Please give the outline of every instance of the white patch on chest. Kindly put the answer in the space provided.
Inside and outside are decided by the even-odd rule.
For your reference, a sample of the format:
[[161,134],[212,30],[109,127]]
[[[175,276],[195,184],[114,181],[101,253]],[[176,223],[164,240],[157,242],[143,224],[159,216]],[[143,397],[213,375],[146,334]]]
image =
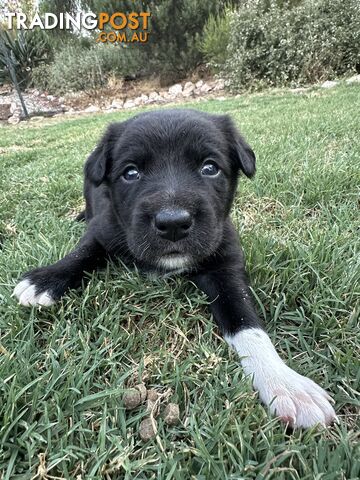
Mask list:
[[270,411],[280,417],[281,420],[294,426],[307,428],[318,424],[329,425],[336,420],[336,414],[330,403],[332,399],[323,389],[310,379],[299,374],[287,366],[279,356],[269,337],[263,330],[255,328],[249,328],[232,335],[225,335],[225,339],[237,352],[241,358],[241,364],[246,375],[252,376],[254,388],[258,390],[260,398],[264,404],[270,407]]

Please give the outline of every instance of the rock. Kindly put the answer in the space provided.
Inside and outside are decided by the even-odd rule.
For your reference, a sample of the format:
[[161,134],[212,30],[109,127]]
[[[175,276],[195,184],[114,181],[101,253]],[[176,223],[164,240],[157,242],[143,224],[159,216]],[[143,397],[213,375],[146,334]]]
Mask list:
[[92,113],[99,112],[100,110],[100,108],[94,105],[91,105],[87,107],[84,111],[86,113]]
[[179,412],[179,407],[177,404],[173,403],[169,403],[165,409],[164,414],[164,421],[169,425],[174,425],[178,423],[180,415]]
[[192,95],[195,89],[195,85],[191,82],[186,82],[184,86],[183,91],[182,93],[184,97],[188,97]]
[[39,96],[40,94],[39,90],[35,89],[33,92],[33,96]]
[[155,92],[151,92],[149,95],[148,103],[152,103],[158,101],[161,97],[158,92],[154,91]]
[[205,93],[207,93],[212,90],[212,88],[209,84],[205,83],[200,87],[200,92],[204,94]]
[[168,92],[170,95],[175,97],[180,96],[183,90],[182,85],[180,84],[175,84],[169,88]]
[[123,402],[126,410],[131,410],[137,407],[141,404],[141,396],[139,390],[133,388],[124,393],[123,398]]
[[[143,441],[147,441],[156,436],[157,424],[156,420],[154,419],[147,418],[142,421],[140,425],[139,432],[140,436]],[[154,428],[155,425],[155,430]]]
[[128,109],[136,107],[136,105],[133,100],[128,100],[124,103],[123,107],[124,109]]
[[143,104],[143,100],[142,100],[141,96],[134,98],[134,100],[133,101],[136,106],[139,106]]
[[215,91],[219,91],[224,90],[225,86],[225,80],[221,79],[217,79],[215,82],[213,89]]
[[57,98],[55,96],[51,95],[47,95],[47,99],[50,101],[53,101]]
[[146,104],[147,103],[149,99],[148,95],[144,94],[143,93],[140,97],[142,101],[143,104]]
[[2,103],[4,104],[0,104],[0,120],[6,120],[14,113],[14,109],[12,112],[12,103]]
[[114,99],[111,104],[110,107],[110,108],[119,109],[123,107],[124,103],[124,101],[120,99]]
[[353,83],[360,83],[360,74],[356,75],[355,75],[351,77],[346,80],[346,83],[350,84]]
[[17,114],[12,115],[9,119],[8,117],[8,123],[11,124],[18,124],[20,121],[20,116]]
[[65,97],[61,96],[58,98],[58,102],[61,104],[65,102]]
[[325,81],[321,86],[321,88],[323,88],[327,89],[335,87],[337,84],[338,86],[338,82],[334,81]]
[[199,89],[203,86],[204,82],[203,80],[199,80],[195,85],[196,89]]
[[17,104],[15,103],[17,102],[11,102],[10,111],[11,114],[13,114],[18,111],[20,110]]

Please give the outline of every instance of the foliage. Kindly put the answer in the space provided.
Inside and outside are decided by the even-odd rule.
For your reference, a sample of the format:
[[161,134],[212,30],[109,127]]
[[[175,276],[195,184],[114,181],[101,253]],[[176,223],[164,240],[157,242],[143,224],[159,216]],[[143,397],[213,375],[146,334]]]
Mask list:
[[230,21],[232,13],[232,9],[228,6],[222,13],[217,16],[211,14],[208,19],[204,27],[203,34],[200,44],[200,50],[204,55],[209,64],[215,72],[221,68],[227,59],[227,46],[230,41]]
[[33,71],[33,83],[37,88],[44,89],[56,93],[65,93],[71,91],[96,89],[106,85],[110,75],[125,76],[133,74],[138,67],[137,57],[139,56],[139,52],[135,51],[131,48],[126,48],[121,45],[111,45],[99,44],[87,49],[76,44],[73,46],[68,44],[55,53],[53,63],[49,65],[42,65]]
[[44,36],[41,31],[37,30],[29,31],[30,30],[8,31],[3,28],[0,32],[0,83],[10,80],[9,65],[9,61],[12,66],[16,75],[18,83],[21,89],[25,89],[30,83],[33,69],[42,62],[48,58],[50,51]]
[[227,77],[233,89],[247,88],[252,85],[297,85],[317,81],[339,75],[351,70],[360,69],[360,5],[358,0],[327,0],[305,1],[292,8],[284,8],[271,1],[268,9],[264,9],[264,2],[261,0],[247,1],[234,13],[230,23],[231,32],[223,74]]
[[[204,55],[199,47],[202,33],[205,24],[210,15],[219,15],[228,3],[224,0],[216,1],[210,0],[164,0],[160,2],[155,0],[128,0],[123,2],[111,1],[107,3],[106,11],[147,11],[151,12],[150,25],[150,36],[147,44],[137,47],[146,53],[143,64],[139,66],[141,70],[160,73],[164,78],[169,77],[170,81],[178,77],[182,77],[204,62]],[[96,0],[87,2],[92,11],[104,10],[103,2]]]

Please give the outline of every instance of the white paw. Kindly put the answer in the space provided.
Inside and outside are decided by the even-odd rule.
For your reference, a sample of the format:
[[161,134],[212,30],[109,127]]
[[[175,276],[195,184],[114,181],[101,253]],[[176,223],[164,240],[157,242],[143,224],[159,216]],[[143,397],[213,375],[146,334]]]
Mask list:
[[299,374],[287,366],[278,355],[268,336],[263,330],[256,328],[250,328],[239,332],[234,335],[225,337],[229,344],[237,351],[241,358],[241,363],[245,373],[253,378],[254,387],[258,390],[260,398],[265,405],[269,406],[271,411],[283,421],[295,427],[307,428],[319,424],[327,426],[338,420],[331,404],[332,399],[323,389],[310,379]]
[[261,399],[266,405],[270,405],[270,411],[277,416],[283,421],[294,427],[307,428],[319,424],[326,426],[331,425],[337,418],[334,410],[330,402],[333,401],[327,392],[310,379],[299,374],[282,363],[277,366],[276,370],[268,371],[267,375],[254,375],[254,387],[259,391],[259,395]]
[[17,297],[20,305],[27,306],[36,305],[45,306],[49,306],[55,303],[55,301],[50,294],[46,291],[36,295],[36,286],[27,279],[25,279],[17,284],[13,292],[13,296]]

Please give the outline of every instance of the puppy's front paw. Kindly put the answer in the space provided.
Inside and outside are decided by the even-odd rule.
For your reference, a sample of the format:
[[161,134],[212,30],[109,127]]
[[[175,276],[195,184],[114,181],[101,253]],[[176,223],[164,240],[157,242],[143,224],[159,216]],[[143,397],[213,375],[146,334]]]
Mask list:
[[26,306],[49,306],[55,303],[71,286],[71,278],[62,271],[60,271],[53,266],[49,266],[36,269],[26,274],[23,278],[16,286],[13,292],[13,296],[17,298],[20,304]]
[[259,392],[260,398],[266,405],[270,405],[270,410],[283,421],[294,427],[308,428],[318,424],[325,426],[329,426],[337,420],[336,414],[330,402],[333,401],[327,392],[310,379],[299,374],[284,364],[279,366],[276,370],[265,376],[258,376],[258,382],[254,377],[254,386]]
[[225,337],[228,342],[241,356],[241,363],[246,374],[252,376],[254,387],[258,390],[260,398],[264,404],[270,407],[271,412],[278,416],[283,421],[294,427],[301,427],[305,428],[320,424],[326,426],[332,424],[337,418],[334,410],[330,403],[332,399],[323,389],[310,379],[299,374],[287,366],[278,355],[270,339],[262,329],[256,327],[238,331],[235,335],[229,335]]
[[13,296],[17,297],[20,305],[27,306],[35,305],[44,306],[50,306],[56,302],[48,291],[42,291],[38,293],[37,287],[36,283],[31,283],[31,280],[25,278],[17,284],[13,292]]

